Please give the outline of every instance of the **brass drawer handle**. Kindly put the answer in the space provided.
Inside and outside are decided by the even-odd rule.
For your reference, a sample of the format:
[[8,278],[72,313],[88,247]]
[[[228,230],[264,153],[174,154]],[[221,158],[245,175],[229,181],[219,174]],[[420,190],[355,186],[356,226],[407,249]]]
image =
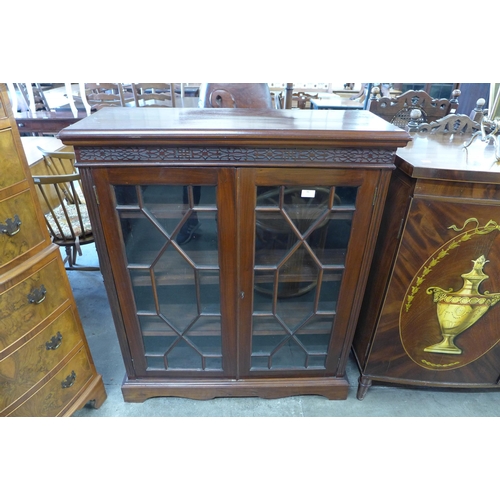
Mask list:
[[27,297],[30,303],[37,304],[41,303],[45,298],[47,293],[46,289],[43,284],[38,288],[36,288],[32,290],[32,291]]
[[62,388],[65,389],[71,387],[74,383],[76,379],[76,374],[73,370],[70,375],[63,381],[61,383]]
[[55,350],[60,347],[60,346],[62,342],[63,338],[60,332],[56,332],[58,333],[50,339],[50,341],[45,342],[46,350]]
[[9,218],[4,222],[6,223],[0,223],[0,232],[9,235],[7,236],[12,236],[18,233],[20,229],[21,222],[19,216],[16,214],[13,219]]

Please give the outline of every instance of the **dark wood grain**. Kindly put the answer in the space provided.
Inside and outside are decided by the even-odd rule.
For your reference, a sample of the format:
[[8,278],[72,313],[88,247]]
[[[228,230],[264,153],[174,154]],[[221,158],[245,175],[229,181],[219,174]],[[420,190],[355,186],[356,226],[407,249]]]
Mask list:
[[[480,319],[457,337],[456,342],[464,352],[459,356],[424,352],[425,348],[438,342],[441,338],[435,303],[425,289],[432,286],[458,291],[463,283],[461,275],[471,270],[472,260],[484,255],[488,261],[483,270],[490,277],[481,284],[480,292],[496,292],[500,287],[497,269],[500,261],[500,245],[499,230],[494,226],[500,222],[500,191],[498,165],[492,163],[492,148],[478,140],[467,153],[462,146],[469,136],[442,134],[430,135],[414,134],[412,142],[397,151],[396,164],[399,168],[393,175],[373,265],[353,345],[362,374],[358,398],[363,399],[371,380],[437,387],[497,388],[500,372],[498,323],[500,319],[500,310],[493,307]],[[491,229],[482,229],[489,223]]]
[[[368,112],[242,109],[108,109],[102,110],[61,132],[61,141],[74,146],[78,166],[81,172],[100,259],[127,372],[122,390],[126,401],[138,401],[157,396],[181,396],[203,399],[219,396],[245,396],[280,397],[301,394],[318,394],[335,399],[345,399],[348,389],[345,368],[377,235],[396,148],[407,143],[409,135]],[[327,335],[330,341],[323,368],[316,364],[296,368],[292,364],[273,369],[252,365],[255,245],[257,188],[274,186],[302,187],[306,186],[347,187],[357,193],[353,205],[332,209],[332,218],[352,223],[349,247],[337,256],[338,275],[329,277],[327,281],[338,280],[341,291],[327,331],[312,327],[304,336]],[[114,186],[134,186],[164,188],[162,198],[170,187],[189,186],[216,186],[217,263],[211,248],[202,260],[191,254],[198,264],[220,269],[220,300],[222,368],[210,370],[189,366],[169,368],[165,349],[158,354],[147,351],[145,343],[180,341],[180,333],[154,320],[167,306],[160,305],[159,288],[170,286],[178,290],[193,281],[192,272],[182,273],[185,257],[179,252],[168,262],[158,261],[151,272],[155,275],[151,291],[155,306],[144,313],[139,311],[134,288],[151,284],[148,272],[132,279],[129,270],[136,265],[127,261],[128,225],[144,217],[143,208],[117,206]],[[174,203],[165,201],[165,207],[159,208],[160,201],[148,206],[148,214],[156,218],[156,228],[179,219],[179,210]],[[197,342],[217,335],[217,323],[211,323],[202,331],[192,330],[186,335]],[[298,306],[285,320],[295,323],[305,320],[304,308]],[[194,304],[181,302],[176,313],[181,318],[200,304],[197,298]],[[162,248],[175,248],[175,234],[162,232]],[[283,279],[284,283],[308,277],[295,269]],[[258,334],[269,339],[276,331],[264,329]],[[154,231],[141,235],[144,248]],[[217,281],[216,274],[209,277],[211,286]],[[197,209],[200,219],[204,217],[202,207]],[[329,191],[332,205],[335,191]],[[150,366],[152,357],[159,364]]]
[[26,112],[16,113],[15,116],[16,123],[21,134],[57,134],[64,128],[78,121],[87,116],[86,112],[79,112],[76,118],[71,111],[39,111],[35,112]]
[[161,109],[125,108],[106,108],[62,130],[58,136],[63,143],[81,146],[110,145],[134,145],[145,146],[150,144],[175,145],[205,145],[218,146],[232,144],[245,145],[299,147],[384,147],[390,149],[407,143],[409,137],[407,133],[366,111],[341,111],[285,110],[235,109],[197,109],[183,108]]

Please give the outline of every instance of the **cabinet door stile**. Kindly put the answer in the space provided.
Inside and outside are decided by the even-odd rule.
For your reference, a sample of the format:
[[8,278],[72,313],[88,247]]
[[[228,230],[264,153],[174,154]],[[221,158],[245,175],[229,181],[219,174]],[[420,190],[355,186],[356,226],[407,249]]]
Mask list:
[[239,256],[238,269],[239,318],[238,331],[239,353],[239,374],[248,374],[250,370],[253,302],[254,289],[253,285],[254,281],[255,214],[256,195],[255,180],[256,169],[247,168],[238,171],[238,237],[238,252]]
[[[87,198],[92,198],[92,204],[98,202],[97,214],[99,218],[98,224],[105,242],[104,248],[107,255],[113,256],[109,262],[110,273],[106,265],[105,271],[110,277],[106,281],[108,297],[111,303],[116,305],[113,309],[119,308],[120,314],[114,316],[115,325],[120,342],[128,377],[134,379],[137,373],[145,371],[144,352],[140,339],[138,322],[133,308],[129,304],[134,304],[134,300],[130,278],[126,270],[125,254],[122,235],[119,226],[119,219],[116,209],[116,202],[113,187],[109,179],[110,170],[100,169],[92,170],[93,180],[92,192],[87,192]],[[96,245],[102,242],[96,238]],[[131,336],[130,332],[137,332]]]
[[[356,325],[356,321],[352,319],[357,317],[361,304],[371,261],[372,249],[374,239],[372,235],[377,233],[380,221],[380,213],[377,219],[372,213],[373,209],[373,202],[377,190],[384,191],[381,186],[381,176],[379,172],[373,171],[367,171],[364,175],[364,183],[359,186],[355,213],[352,224],[352,235],[346,258],[346,271],[343,278],[342,287],[338,303],[338,310],[331,339],[331,347],[327,363],[327,370],[334,372],[341,368],[337,375],[342,375]],[[387,182],[385,176],[382,181]],[[382,204],[380,199],[378,207]]]
[[224,372],[227,377],[238,378],[238,358],[237,313],[239,296],[237,279],[238,259],[237,243],[234,237],[237,233],[236,194],[236,169],[228,168],[220,168],[218,172],[218,180],[217,205],[218,209],[217,222],[218,228],[219,250],[221,309],[222,351]]

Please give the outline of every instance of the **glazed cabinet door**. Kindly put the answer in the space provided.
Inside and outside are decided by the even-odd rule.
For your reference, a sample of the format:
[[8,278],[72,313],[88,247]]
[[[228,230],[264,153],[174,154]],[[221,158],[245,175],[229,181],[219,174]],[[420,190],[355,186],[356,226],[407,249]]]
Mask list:
[[236,247],[232,239],[220,235],[234,234],[236,229],[234,173],[233,169],[165,168],[167,167],[94,169],[93,178],[99,203],[99,213],[126,335],[128,351],[123,354],[134,370],[128,377],[235,377],[235,362],[235,289]]
[[270,168],[266,169],[241,169],[238,180],[240,272],[240,364],[242,377],[323,376],[342,376],[367,271],[364,267],[373,223],[374,196],[382,175],[379,171],[301,168],[291,169]]

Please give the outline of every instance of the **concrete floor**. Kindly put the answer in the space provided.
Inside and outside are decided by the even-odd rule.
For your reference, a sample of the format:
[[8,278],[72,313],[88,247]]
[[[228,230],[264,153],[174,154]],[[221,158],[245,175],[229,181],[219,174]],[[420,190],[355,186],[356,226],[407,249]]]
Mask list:
[[[127,403],[122,400],[121,387],[125,372],[101,272],[69,271],[68,274],[83,325],[97,370],[103,377],[108,397],[100,409],[86,407],[76,412],[74,417],[223,417],[227,416],[240,417],[457,417],[500,417],[500,390],[468,391],[441,389],[426,389],[375,385],[370,388],[364,400],[359,402],[356,397],[358,370],[354,360],[350,358],[346,369],[351,388],[347,400],[331,401],[319,396],[303,396],[269,400],[257,398],[218,398],[206,401],[199,401],[182,398],[152,398],[143,403]],[[80,264],[97,265],[98,261],[94,245],[83,246],[83,256],[78,258]]]

